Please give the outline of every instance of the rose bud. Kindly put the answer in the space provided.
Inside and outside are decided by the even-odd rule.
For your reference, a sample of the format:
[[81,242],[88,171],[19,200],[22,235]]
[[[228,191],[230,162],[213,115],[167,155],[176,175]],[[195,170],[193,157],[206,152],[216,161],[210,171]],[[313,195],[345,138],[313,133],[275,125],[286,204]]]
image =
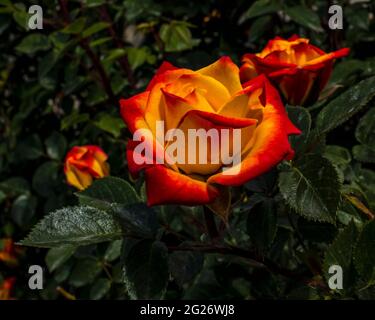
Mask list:
[[109,175],[109,166],[107,162],[108,156],[100,147],[93,145],[87,145],[83,146],[76,146],[71,149],[66,156],[65,160],[64,171],[68,183],[81,191],[91,185],[94,179],[102,178]]
[[280,91],[286,100],[288,104],[305,106],[313,104],[318,98],[320,93],[327,83],[332,71],[334,59],[349,55],[349,48],[343,48],[335,52],[327,53],[309,43],[309,39],[301,38],[295,35],[286,40],[279,37],[269,41],[264,49],[260,53],[254,54],[245,54],[242,60],[243,64],[240,69],[241,83],[245,83],[259,74],[265,74]]

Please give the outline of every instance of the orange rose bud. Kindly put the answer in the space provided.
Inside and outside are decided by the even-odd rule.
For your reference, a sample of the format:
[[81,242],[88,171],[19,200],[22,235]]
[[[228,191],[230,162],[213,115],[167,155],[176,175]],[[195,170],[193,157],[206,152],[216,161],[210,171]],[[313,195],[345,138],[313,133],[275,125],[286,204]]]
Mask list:
[[240,69],[241,82],[245,83],[260,74],[265,74],[279,89],[288,103],[292,105],[312,105],[318,98],[320,93],[327,83],[331,75],[334,59],[349,55],[349,48],[343,48],[335,52],[327,53],[309,43],[309,39],[301,38],[295,35],[286,40],[279,37],[270,40],[262,52],[255,54],[245,54],[242,60],[243,64]]
[[[212,203],[219,198],[221,186],[238,186],[264,173],[284,159],[290,159],[294,153],[288,141],[288,135],[301,133],[290,121],[277,91],[264,76],[255,77],[244,89],[240,83],[239,69],[229,57],[223,57],[212,64],[197,71],[187,69],[177,68],[166,62],[160,67],[144,92],[125,100],[120,101],[122,116],[133,136],[127,145],[127,156],[129,171],[135,177],[144,169],[148,205],[167,204],[179,204],[192,205]],[[223,130],[234,137],[236,132],[240,134],[230,142],[218,134],[219,143],[208,145],[208,139],[191,148],[188,142],[190,138],[189,133],[200,131],[206,134],[210,131],[214,134]],[[227,158],[218,156],[228,152],[239,157],[239,161],[228,166]],[[172,132],[177,140],[167,139],[159,134],[161,125],[165,127],[166,137]],[[140,146],[150,147],[150,152],[142,152]],[[206,162],[194,161],[200,158],[201,150]],[[137,135],[141,132],[146,134],[141,138]],[[170,149],[171,145],[176,147],[175,152]],[[171,157],[178,160],[169,162]],[[142,157],[148,161],[138,161]],[[181,157],[175,155],[181,151]]]
[[17,255],[19,252],[19,250],[15,248],[14,243],[11,239],[0,239],[0,261],[1,261],[10,266],[15,266],[18,264]]
[[68,184],[73,186],[80,190],[83,190],[92,184],[94,178],[95,179],[102,178],[109,175],[109,166],[107,163],[108,156],[100,147],[92,145],[86,145],[84,146],[75,146],[69,151],[65,159],[64,170]]
[[13,276],[12,278],[7,278],[3,281],[2,285],[0,282],[0,300],[12,300],[11,296],[11,292],[13,288],[14,284],[16,280]]

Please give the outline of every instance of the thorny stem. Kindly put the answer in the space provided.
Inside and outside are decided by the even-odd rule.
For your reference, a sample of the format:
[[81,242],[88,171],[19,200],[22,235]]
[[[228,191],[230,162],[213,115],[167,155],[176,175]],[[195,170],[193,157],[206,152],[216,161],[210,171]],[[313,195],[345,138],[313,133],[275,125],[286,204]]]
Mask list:
[[102,267],[105,273],[110,281],[113,281],[112,275],[111,275],[110,271],[109,271],[107,266],[111,266],[105,262],[107,261],[103,261],[102,263]]
[[212,242],[214,242],[218,240],[219,239],[219,235],[213,213],[208,207],[204,206],[204,215],[206,226],[206,230]]
[[[87,40],[88,39],[84,39],[80,38],[78,40],[81,47],[87,54],[92,62],[92,63],[100,78],[101,83],[108,97],[112,103],[117,104],[117,102],[111,86],[110,81],[98,57],[91,48]],[[68,24],[70,21],[68,9],[67,4],[67,0],[59,0],[60,7],[62,12],[65,23]]]
[[319,279],[315,279],[311,280],[305,273],[298,273],[292,270],[278,266],[275,262],[265,257],[261,257],[256,253],[252,251],[232,246],[220,246],[195,245],[191,246],[167,247],[170,252],[177,251],[196,251],[208,253],[215,253],[227,255],[232,255],[248,259],[265,268],[272,272],[293,280],[310,286],[311,285],[318,287],[324,291],[328,293],[329,289],[325,282]]
[[63,288],[59,286],[56,289],[59,293],[67,299],[70,300],[76,300],[76,297],[72,294],[68,292]]
[[275,263],[269,259],[265,257],[261,257],[256,253],[252,251],[233,246],[218,246],[202,245],[198,244],[198,245],[170,247],[167,248],[171,251],[196,251],[208,253],[215,253],[227,255],[233,255],[252,260],[263,266],[272,272],[282,275],[286,277],[295,279],[300,280],[308,280],[301,274],[297,273],[293,271],[279,266]]
[[295,225],[291,217],[289,212],[288,211],[287,216],[288,220],[293,230],[296,235],[297,239],[299,243],[306,252],[307,250],[307,249],[302,237],[299,231]]
[[91,60],[100,77],[102,85],[108,97],[112,103],[117,104],[117,102],[111,86],[110,81],[98,57],[93,51],[89,45],[86,39],[80,39],[79,42],[81,46],[85,51]]
[[[113,22],[110,16],[106,7],[106,5],[104,5],[100,7],[100,14],[103,20],[109,23],[109,26],[108,31],[113,40],[116,45],[120,49],[124,47],[124,45],[122,41],[117,35],[113,27]],[[126,56],[122,56],[119,60],[121,66],[124,72],[127,76],[130,85],[134,90],[136,84],[134,79],[133,72],[129,63],[127,56],[125,55]]]

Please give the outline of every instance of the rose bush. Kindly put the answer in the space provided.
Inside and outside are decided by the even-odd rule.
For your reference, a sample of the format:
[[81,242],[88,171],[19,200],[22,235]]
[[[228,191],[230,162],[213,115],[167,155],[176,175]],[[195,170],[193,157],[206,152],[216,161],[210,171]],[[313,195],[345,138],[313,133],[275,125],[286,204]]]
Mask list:
[[[241,87],[238,68],[229,57],[223,57],[214,63],[196,71],[175,67],[165,62],[159,69],[145,91],[128,99],[121,100],[121,115],[132,133],[139,129],[148,129],[153,133],[148,143],[156,146],[154,150],[158,148],[165,149],[164,141],[158,141],[156,135],[156,121],[165,121],[167,129],[178,128],[185,132],[190,129],[232,128],[241,128],[241,162],[238,168],[231,168],[224,174],[221,170],[222,164],[189,164],[186,160],[173,166],[159,165],[156,160],[150,165],[142,166],[134,162],[134,149],[139,142],[133,140],[128,143],[127,157],[130,171],[135,177],[141,169],[145,169],[147,197],[149,205],[172,203],[195,205],[211,203],[220,193],[215,185],[232,186],[241,185],[267,171],[284,159],[292,159],[293,153],[287,136],[301,133],[290,121],[277,92],[263,75],[247,83],[245,87]],[[164,150],[163,156],[169,156]]]
[[246,82],[260,74],[265,74],[279,89],[289,104],[294,105],[309,105],[314,103],[327,83],[332,72],[334,60],[349,55],[349,48],[344,48],[330,53],[326,53],[317,47],[311,44],[309,39],[303,38],[294,35],[287,39],[277,37],[269,41],[265,47],[260,53],[254,54],[245,54],[242,59],[243,64],[240,72],[242,81],[246,87]]

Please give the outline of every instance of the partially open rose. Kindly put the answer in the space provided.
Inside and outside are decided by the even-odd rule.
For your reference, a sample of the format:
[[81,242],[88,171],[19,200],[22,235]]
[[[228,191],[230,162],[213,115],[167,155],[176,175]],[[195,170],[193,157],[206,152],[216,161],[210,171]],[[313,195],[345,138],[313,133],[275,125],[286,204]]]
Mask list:
[[334,59],[346,56],[349,52],[349,48],[344,48],[334,52],[326,53],[317,47],[310,44],[308,39],[301,38],[295,35],[287,39],[277,37],[269,41],[265,48],[260,53],[254,54],[245,54],[243,58],[243,64],[240,70],[241,77],[241,81],[245,83],[260,74],[265,74],[280,90],[289,104],[294,105],[308,105],[314,103],[322,90],[328,82],[332,70]]
[[[282,160],[294,156],[288,140],[288,135],[301,133],[288,118],[277,91],[264,76],[258,77],[249,82],[244,89],[241,85],[238,68],[228,57],[224,57],[199,71],[177,68],[168,63],[164,63],[157,72],[145,91],[128,99],[120,100],[122,116],[133,136],[133,140],[128,141],[127,152],[129,171],[135,178],[141,169],[145,171],[146,191],[149,205],[173,203],[191,205],[212,203],[220,193],[218,186],[238,186],[264,173]],[[240,161],[228,167],[227,157],[215,157],[216,153],[211,152],[214,146],[209,144],[207,139],[203,149],[188,144],[189,134],[194,129],[214,132],[227,129],[231,138],[228,144],[221,135],[216,146],[222,156],[227,149],[232,156],[239,155]],[[153,153],[147,156],[153,161],[141,164],[136,160],[142,155],[138,147],[141,143],[152,146]],[[179,132],[171,140],[158,133],[160,122],[164,127],[164,131]],[[206,152],[206,164],[196,161],[201,150]],[[176,161],[168,161],[175,156],[175,152],[182,154]],[[182,142],[176,145],[174,139]]]
[[94,145],[87,145],[83,146],[76,146],[71,149],[66,156],[65,161],[64,170],[68,184],[73,186],[80,190],[84,189],[91,185],[94,179],[102,178],[109,175],[109,166],[106,162],[108,158],[107,154],[99,147]]

